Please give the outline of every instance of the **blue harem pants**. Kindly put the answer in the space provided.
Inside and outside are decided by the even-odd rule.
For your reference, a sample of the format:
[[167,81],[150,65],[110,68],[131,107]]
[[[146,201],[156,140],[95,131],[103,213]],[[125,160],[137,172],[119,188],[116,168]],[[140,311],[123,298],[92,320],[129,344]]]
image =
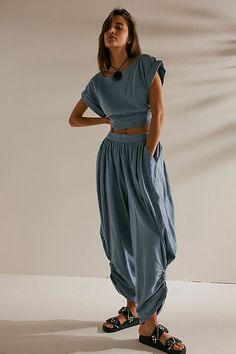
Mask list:
[[155,313],[159,313],[167,296],[166,273],[167,266],[175,259],[177,248],[175,232],[174,208],[171,190],[166,166],[163,156],[163,147],[159,141],[153,157],[146,145],[147,133],[137,134],[117,134],[110,131],[103,140],[98,150],[96,164],[96,181],[98,201],[101,221],[100,226],[100,234],[104,250],[110,266],[110,278],[117,291],[127,299],[137,303],[137,312],[142,323]]

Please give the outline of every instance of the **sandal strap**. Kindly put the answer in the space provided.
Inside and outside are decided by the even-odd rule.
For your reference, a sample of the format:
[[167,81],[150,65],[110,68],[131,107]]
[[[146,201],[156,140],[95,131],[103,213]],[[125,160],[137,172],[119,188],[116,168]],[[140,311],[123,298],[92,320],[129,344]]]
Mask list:
[[135,319],[135,318],[129,308],[125,306],[123,306],[118,312],[119,314],[122,313],[125,315],[129,323],[133,322]]
[[162,333],[167,332],[167,333],[169,332],[168,328],[167,328],[164,326],[160,324],[158,324],[154,330],[151,336],[153,342],[156,343],[159,339],[162,334]]
[[111,323],[112,323],[114,327],[119,328],[120,328],[121,324],[118,318],[116,317],[112,317],[108,319],[107,318],[106,322]]
[[165,343],[165,348],[168,350],[170,350],[175,343],[182,343],[182,341],[176,337],[171,337],[167,339]]

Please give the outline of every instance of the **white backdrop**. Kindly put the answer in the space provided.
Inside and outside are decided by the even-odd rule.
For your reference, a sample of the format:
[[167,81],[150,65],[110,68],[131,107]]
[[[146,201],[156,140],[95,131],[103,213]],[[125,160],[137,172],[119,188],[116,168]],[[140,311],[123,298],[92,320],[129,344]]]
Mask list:
[[[50,0],[44,1],[0,1],[1,73],[1,150],[1,182],[0,186],[1,222],[0,273],[88,276],[109,276],[109,266],[102,247],[99,232],[99,217],[95,181],[95,167],[97,151],[102,140],[109,131],[108,125],[77,128],[70,127],[68,123],[69,116],[87,82],[98,70],[97,60],[98,38],[103,22],[111,10],[117,5],[117,1],[74,1]],[[126,8],[136,20],[142,51],[163,60],[166,70],[164,89],[165,101],[165,121],[161,136],[165,159],[171,181],[175,206],[178,249],[176,260],[168,267],[168,279],[179,280],[235,282],[235,256],[236,205],[235,192],[236,170],[235,158],[236,148],[235,93],[236,89],[235,42],[235,22],[236,4],[234,0],[220,1],[154,1],[119,1],[118,5]],[[92,111],[87,110],[85,116],[97,116]]]

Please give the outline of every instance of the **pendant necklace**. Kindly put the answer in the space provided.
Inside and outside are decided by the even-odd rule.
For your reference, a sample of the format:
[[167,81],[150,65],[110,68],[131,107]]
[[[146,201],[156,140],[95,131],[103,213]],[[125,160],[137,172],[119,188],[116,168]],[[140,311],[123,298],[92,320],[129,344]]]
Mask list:
[[118,81],[119,80],[122,78],[122,71],[121,73],[120,69],[122,66],[126,61],[129,57],[128,56],[118,69],[111,65],[111,67],[115,69],[116,70],[117,70],[112,76],[114,80]]

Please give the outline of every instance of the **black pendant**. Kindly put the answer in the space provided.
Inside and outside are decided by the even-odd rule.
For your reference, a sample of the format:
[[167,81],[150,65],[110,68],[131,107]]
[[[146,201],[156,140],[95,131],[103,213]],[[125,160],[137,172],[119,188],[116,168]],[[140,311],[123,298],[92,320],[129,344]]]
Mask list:
[[121,79],[122,77],[122,72],[118,70],[119,71],[116,71],[113,75],[113,79],[117,81]]

